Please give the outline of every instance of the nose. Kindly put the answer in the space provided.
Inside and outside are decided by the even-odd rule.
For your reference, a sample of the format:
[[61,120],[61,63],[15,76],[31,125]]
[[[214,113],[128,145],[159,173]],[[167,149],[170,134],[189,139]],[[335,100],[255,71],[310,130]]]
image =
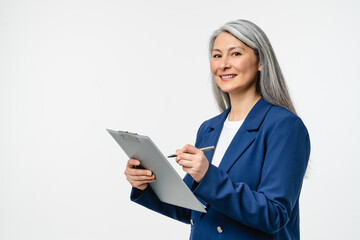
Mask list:
[[223,56],[223,57],[219,66],[219,68],[223,71],[231,68],[231,64],[229,58],[228,60],[228,56]]

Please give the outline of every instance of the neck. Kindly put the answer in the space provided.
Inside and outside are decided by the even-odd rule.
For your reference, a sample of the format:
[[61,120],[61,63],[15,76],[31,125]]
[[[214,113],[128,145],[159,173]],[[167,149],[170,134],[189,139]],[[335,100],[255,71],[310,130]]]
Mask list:
[[244,120],[252,108],[261,97],[258,93],[253,93],[251,94],[244,94],[230,95],[231,109],[229,113],[229,118],[228,116],[229,121],[237,121]]

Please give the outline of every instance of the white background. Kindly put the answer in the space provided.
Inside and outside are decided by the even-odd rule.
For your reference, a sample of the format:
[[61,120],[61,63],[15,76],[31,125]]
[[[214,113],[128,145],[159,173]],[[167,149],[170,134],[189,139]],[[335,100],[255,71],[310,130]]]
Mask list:
[[129,199],[130,187],[123,174],[127,157],[105,129],[109,128],[133,131],[150,136],[164,153],[168,154],[187,143],[194,143],[197,129],[202,122],[218,113],[211,91],[208,57],[208,39],[213,31],[228,21],[241,18],[253,21],[265,31],[273,45],[298,112],[310,131],[312,149],[309,176],[304,182],[301,198],[301,239],[356,239],[360,234],[359,204],[360,200],[359,154],[360,123],[359,45],[359,1],[326,1],[233,1],[119,1],[113,0],[91,1],[38,1],[0,0],[0,240],[27,239],[188,239],[190,227],[133,204]]

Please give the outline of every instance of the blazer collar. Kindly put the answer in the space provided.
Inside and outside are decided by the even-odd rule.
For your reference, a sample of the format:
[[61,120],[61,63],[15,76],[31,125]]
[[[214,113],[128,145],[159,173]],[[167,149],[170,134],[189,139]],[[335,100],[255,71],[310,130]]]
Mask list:
[[[257,130],[260,126],[272,104],[271,104],[261,97],[256,103],[251,110],[245,119],[245,120],[242,125],[242,128],[244,128],[249,131],[253,130]],[[220,128],[222,129],[224,123],[231,109],[231,106],[228,108],[222,113],[216,117],[210,120],[209,119],[209,124],[208,126],[213,129]]]
[[[267,113],[272,105],[261,97],[253,107],[245,119],[242,125],[234,137],[227,150],[224,155],[219,167],[227,172],[236,161],[245,151],[251,143],[255,140],[256,136],[256,132],[260,127]],[[230,111],[231,106],[222,113],[208,122],[208,127],[210,128],[204,139],[203,146],[216,146],[224,123]],[[205,152],[207,158],[211,163],[214,152],[215,151]]]

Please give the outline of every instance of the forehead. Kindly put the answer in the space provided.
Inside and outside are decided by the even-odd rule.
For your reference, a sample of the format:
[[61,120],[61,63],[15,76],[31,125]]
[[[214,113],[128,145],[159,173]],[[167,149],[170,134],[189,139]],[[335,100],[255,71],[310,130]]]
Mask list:
[[239,47],[245,50],[249,49],[249,47],[247,46],[242,42],[231,34],[227,32],[221,32],[216,38],[214,42],[213,49],[225,50],[230,48]]

